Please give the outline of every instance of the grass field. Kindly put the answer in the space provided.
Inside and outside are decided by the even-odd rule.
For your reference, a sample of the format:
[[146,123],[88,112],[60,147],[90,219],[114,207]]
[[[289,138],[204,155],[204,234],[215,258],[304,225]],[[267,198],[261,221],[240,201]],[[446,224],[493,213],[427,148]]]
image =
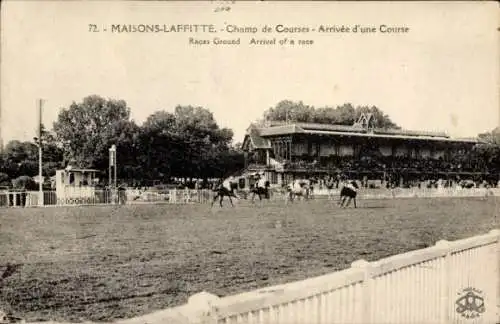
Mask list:
[[80,207],[33,209],[0,209],[0,277],[10,263],[15,265],[0,283],[0,308],[29,321],[54,320],[84,320],[101,321],[136,316],[184,303],[190,295],[203,290],[222,296],[328,273],[348,267],[357,259],[373,260],[432,245],[439,239],[453,240],[485,233],[498,226],[500,198],[487,199],[409,199],[359,202],[359,209],[338,209],[326,200],[301,202],[286,206],[278,202],[252,208],[244,202],[234,207],[211,208],[207,205],[144,205],[117,207]]

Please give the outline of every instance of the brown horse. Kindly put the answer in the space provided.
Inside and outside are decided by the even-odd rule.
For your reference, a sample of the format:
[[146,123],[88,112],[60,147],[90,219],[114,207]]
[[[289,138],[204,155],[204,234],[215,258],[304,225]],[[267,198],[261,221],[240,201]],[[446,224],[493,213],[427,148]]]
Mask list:
[[270,182],[268,181],[266,181],[264,187],[255,187],[250,190],[250,193],[252,193],[252,203],[254,202],[255,196],[256,195],[258,195],[260,201],[262,201],[262,197],[263,195],[265,199],[269,199],[270,198],[269,193]]
[[[348,207],[352,199],[354,203],[354,207],[357,208],[356,202],[357,192],[359,188],[356,182],[357,181],[352,181],[342,187],[340,194],[340,201],[339,203],[340,207]],[[347,202],[344,206],[344,204],[346,201],[347,198]]]
[[227,188],[222,185],[221,185],[213,191],[216,193],[216,194],[213,199],[211,206],[212,208],[217,198],[220,198],[220,207],[222,207],[222,202],[224,197],[228,197],[232,206],[234,207],[231,197],[238,198],[235,194],[234,191],[238,188],[238,184],[236,183],[230,183],[230,189]]

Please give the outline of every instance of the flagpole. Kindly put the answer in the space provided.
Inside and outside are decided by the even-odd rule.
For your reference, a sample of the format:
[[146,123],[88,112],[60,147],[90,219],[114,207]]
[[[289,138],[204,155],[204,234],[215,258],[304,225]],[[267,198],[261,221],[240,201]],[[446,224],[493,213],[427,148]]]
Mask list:
[[43,102],[40,98],[38,104],[39,104],[38,123],[38,144],[39,166],[39,196],[38,203],[39,207],[44,205],[43,186],[43,177],[42,156],[42,106]]

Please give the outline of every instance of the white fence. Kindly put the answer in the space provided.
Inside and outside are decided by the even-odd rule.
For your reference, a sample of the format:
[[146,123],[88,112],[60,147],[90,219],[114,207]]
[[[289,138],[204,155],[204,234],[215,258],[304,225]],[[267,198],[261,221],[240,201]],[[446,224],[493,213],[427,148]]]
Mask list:
[[355,261],[349,269],[318,277],[221,298],[204,292],[191,297],[186,305],[125,321],[119,323],[148,323],[153,324],[165,322],[219,324],[242,323],[276,324],[303,323],[313,324],[356,323],[480,323],[491,324],[500,322],[498,307],[500,303],[500,230],[493,230],[489,234],[452,242],[440,241],[432,247],[394,256],[374,262]]
[[[200,203],[207,203],[212,201],[214,196],[214,192],[210,190],[180,190],[175,189],[161,191],[149,190],[145,191],[133,190],[127,190],[122,194],[106,190],[95,190],[94,195],[90,196],[86,195],[81,197],[69,196],[59,197],[55,191],[44,191],[43,206],[48,207],[52,206],[93,205],[120,204],[118,203],[131,204],[156,203],[177,204]],[[30,191],[26,192],[0,192],[0,207],[35,207],[39,206],[39,199],[40,193],[36,191]]]
[[[199,190],[177,189],[159,191],[157,190],[140,190],[128,189],[122,195],[106,190],[95,190],[94,195],[78,197],[71,196],[59,197],[55,191],[44,191],[43,206],[97,205],[123,203],[130,204],[153,203],[178,204],[199,203],[212,203],[215,193],[211,190]],[[423,198],[438,197],[469,197],[500,196],[500,188],[494,188],[490,189],[482,188],[463,189],[455,188],[421,189],[414,188],[410,189],[404,189],[398,188],[393,190],[383,189],[361,189],[359,193],[358,199],[382,199],[405,198],[419,197]],[[33,191],[28,192],[0,192],[0,207],[35,207],[39,205],[39,192]],[[337,199],[340,192],[338,189],[330,190],[323,189],[314,191],[314,199]],[[275,190],[271,196],[271,200],[276,201],[284,201],[288,197],[283,193]]]

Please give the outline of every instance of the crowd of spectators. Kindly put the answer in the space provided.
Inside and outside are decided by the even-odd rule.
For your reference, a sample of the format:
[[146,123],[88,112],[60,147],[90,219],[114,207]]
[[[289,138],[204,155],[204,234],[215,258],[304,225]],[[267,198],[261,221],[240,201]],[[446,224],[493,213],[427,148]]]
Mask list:
[[[362,188],[369,188],[373,189],[386,188],[428,188],[454,188],[458,187],[465,188],[481,188],[496,187],[500,188],[500,180],[496,181],[492,179],[488,180],[481,178],[474,180],[469,179],[465,180],[459,178],[431,180],[417,180],[413,179],[405,180],[402,178],[391,178],[390,176],[385,178],[376,180],[368,180],[366,176],[359,180]],[[325,188],[332,189],[338,189],[341,185],[342,181],[349,178],[349,177],[343,174],[338,174],[334,176],[327,176],[313,177],[314,189],[321,189]]]
[[358,159],[347,156],[344,157],[334,156],[317,159],[309,158],[297,158],[290,162],[285,162],[285,166],[290,168],[317,169],[321,169],[336,170],[344,172],[370,173],[375,175],[386,172],[397,172],[426,174],[445,173],[495,173],[500,171],[496,168],[489,167],[481,161],[462,161],[458,160],[448,161],[442,158],[433,159],[429,158],[391,157],[366,157]]
[[364,157],[357,159],[351,156],[341,157],[337,156],[323,157],[316,159],[304,156],[299,158],[294,158],[292,162],[285,162],[285,167],[291,169],[300,169],[313,172],[317,170],[326,171],[332,176],[319,179],[318,183],[323,183],[324,187],[333,182],[337,187],[339,182],[338,178],[343,176],[361,181],[364,187],[429,187],[438,187],[438,180],[441,180],[441,185],[445,187],[451,187],[459,185],[463,187],[476,187],[487,184],[496,187],[499,179],[500,166],[488,166],[482,161],[474,161],[462,159],[447,160],[443,158],[434,158],[388,157],[383,156],[373,157]]

